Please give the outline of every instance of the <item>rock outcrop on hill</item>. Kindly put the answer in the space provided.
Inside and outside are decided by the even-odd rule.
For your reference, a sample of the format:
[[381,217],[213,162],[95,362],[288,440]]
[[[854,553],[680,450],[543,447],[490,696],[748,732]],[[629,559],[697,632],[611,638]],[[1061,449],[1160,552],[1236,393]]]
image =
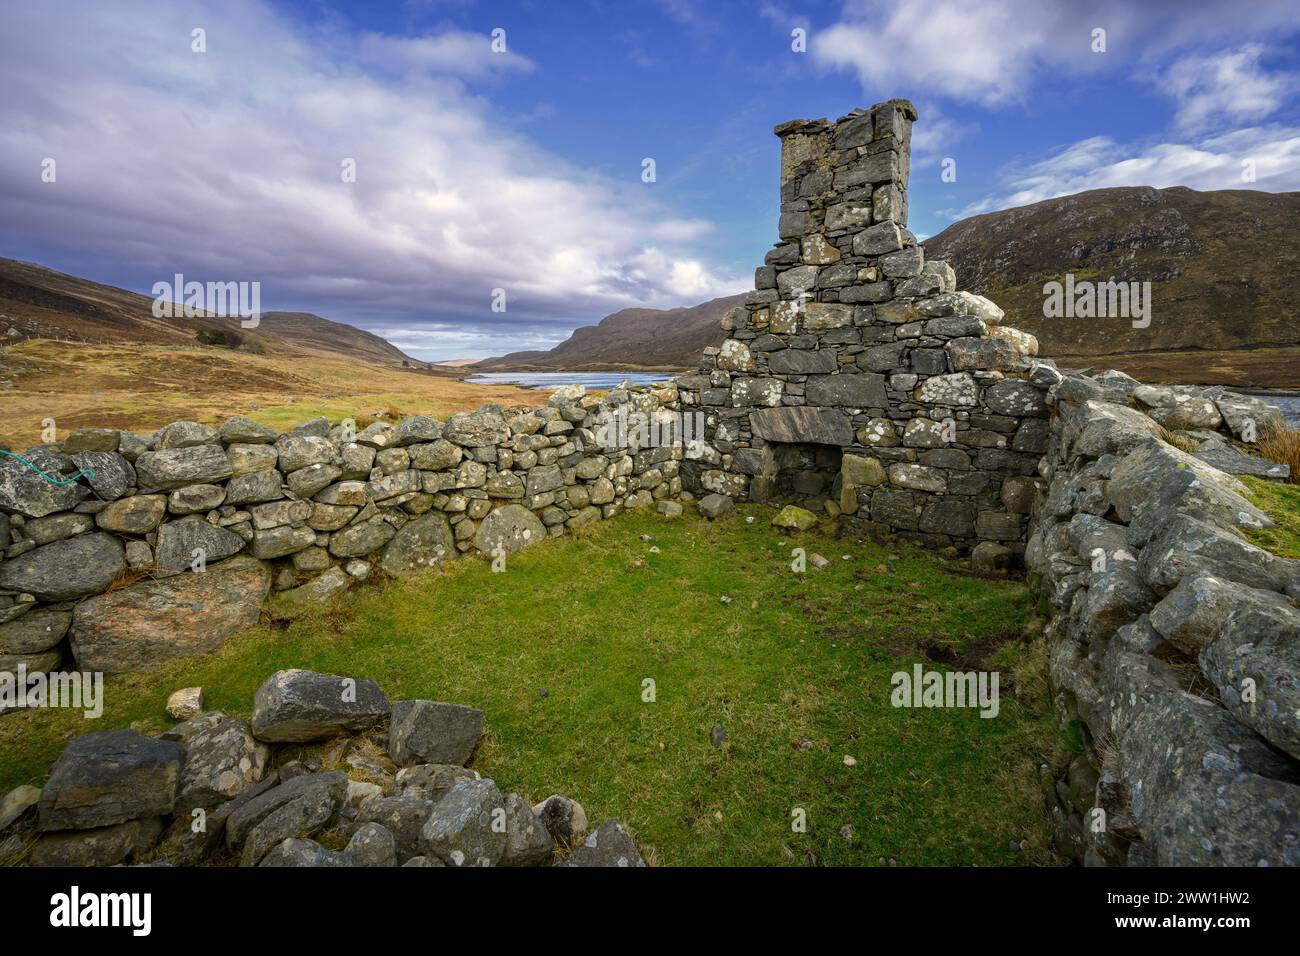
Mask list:
[[[927,254],[950,262],[961,286],[998,301],[1012,323],[1037,337],[1045,353],[1076,367],[1120,361],[1133,367],[1135,374],[1162,373],[1171,381],[1300,386],[1294,371],[1295,356],[1269,364],[1265,355],[1251,355],[1267,347],[1300,348],[1300,312],[1290,280],[1300,266],[1300,193],[1270,193],[1244,189],[1202,192],[1186,188],[1121,187],[1089,191],[963,219],[924,241]],[[1045,283],[1064,280],[1068,272],[1077,280],[1151,283],[1152,313],[1149,327],[1137,328],[1126,318],[1049,318],[1044,315]],[[1234,363],[1241,367],[1238,377],[1230,375]],[[1168,352],[1191,353],[1169,358]]]

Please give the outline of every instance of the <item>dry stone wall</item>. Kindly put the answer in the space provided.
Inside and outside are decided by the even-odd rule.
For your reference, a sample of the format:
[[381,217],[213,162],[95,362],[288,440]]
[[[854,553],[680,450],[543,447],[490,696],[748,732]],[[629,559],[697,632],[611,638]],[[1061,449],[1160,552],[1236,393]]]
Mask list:
[[1002,324],[1003,311],[983,297],[955,290],[955,273],[945,262],[930,261],[906,225],[911,125],[917,114],[909,102],[894,99],[830,122],[797,120],[775,128],[782,145],[779,241],[755,274],[755,291],[722,321],[729,336],[718,349],[707,349],[699,371],[678,379],[683,407],[708,414],[707,454],[684,465],[688,488],[752,500],[795,498],[818,510],[857,516],[871,525],[935,547],[1021,552],[1047,434],[1046,389],[1057,380],[1049,364],[1036,362],[1036,339]]
[[[1273,525],[1248,499],[1239,475],[1286,479],[1288,468],[1244,453],[1250,439],[1282,424],[1276,408],[1223,390],[1144,386],[1119,372],[1090,377],[1067,375],[1049,394],[1055,413],[1043,473],[1049,484],[1037,507],[1026,555],[1031,581],[1049,613],[1050,674],[1058,718],[1080,750],[1059,780],[1045,774],[1044,789],[1060,850],[1091,865],[1237,866],[1300,865],[1300,570],[1300,563],[1274,555],[1248,542],[1241,532]],[[1163,440],[1171,431],[1188,453]]]
[[629,508],[659,507],[664,513],[679,514],[681,442],[649,444],[656,432],[605,424],[670,417],[677,390],[670,384],[660,388],[617,388],[596,399],[579,386],[558,390],[543,408],[489,406],[442,421],[421,416],[354,429],[319,418],[283,433],[245,418],[231,418],[217,428],[182,420],[147,436],[98,428],[75,429],[60,443],[31,448],[0,465],[0,673],[49,672],[73,661],[80,670],[112,673],[147,669],[171,658],[205,653],[256,622],[267,594],[279,591],[286,606],[324,601],[377,571],[396,578],[471,553],[497,558]]

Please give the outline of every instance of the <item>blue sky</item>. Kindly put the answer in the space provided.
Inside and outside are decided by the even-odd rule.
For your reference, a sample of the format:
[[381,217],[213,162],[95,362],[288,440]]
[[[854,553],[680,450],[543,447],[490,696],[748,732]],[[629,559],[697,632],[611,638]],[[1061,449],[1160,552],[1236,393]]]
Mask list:
[[[991,0],[861,0],[805,4],[650,0],[551,2],[249,0],[110,3],[0,0],[5,29],[0,38],[0,253],[144,292],[179,271],[192,280],[260,281],[263,309],[301,309],[373,329],[417,357],[435,360],[543,348],[620,307],[687,305],[746,288],[776,234],[778,143],[770,129],[787,119],[838,115],[897,95],[917,103],[911,197],[912,229],[924,238],[958,218],[1105,185],[1300,190],[1300,60],[1295,2]],[[505,312],[491,311],[494,289],[505,289]],[[792,49],[795,28],[807,31],[806,52]],[[645,158],[655,160],[655,182],[641,181]],[[956,181],[941,180],[943,160],[955,162]],[[57,163],[54,183],[40,178],[47,159]],[[339,170],[355,160],[356,182],[344,182]],[[496,30],[504,30],[505,52],[490,48]]]

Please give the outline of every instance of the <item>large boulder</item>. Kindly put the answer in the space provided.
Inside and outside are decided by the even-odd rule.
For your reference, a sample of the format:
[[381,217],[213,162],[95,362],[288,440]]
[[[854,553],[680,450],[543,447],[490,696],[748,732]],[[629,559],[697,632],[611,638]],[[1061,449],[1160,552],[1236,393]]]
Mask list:
[[494,411],[483,409],[475,412],[461,413],[451,416],[441,436],[454,444],[464,447],[481,447],[504,443],[509,438],[509,430],[503,417]]
[[78,470],[83,472],[95,495],[103,501],[113,501],[125,494],[127,490],[135,485],[137,478],[133,466],[122,456],[114,451],[92,451],[75,454],[71,457]]
[[1184,514],[1225,529],[1239,528],[1257,529],[1274,527],[1273,521],[1244,497],[1247,490],[1239,480],[1171,446],[1156,441],[1137,447],[1116,465],[1107,488],[1107,495],[1121,521],[1129,524],[1129,541],[1140,548],[1162,530],[1175,514]]
[[522,550],[544,539],[547,535],[544,524],[534,513],[518,504],[506,504],[492,511],[481,523],[475,538],[475,545],[484,555],[491,555],[500,548],[512,553]]
[[1255,588],[1284,592],[1289,584],[1300,578],[1300,562],[1279,557],[1249,543],[1234,533],[1184,515],[1174,515],[1163,532],[1142,551],[1139,561],[1139,569],[1148,585],[1158,593],[1164,594],[1176,587],[1187,575],[1206,574]]
[[46,544],[0,563],[0,589],[33,594],[39,600],[53,602],[72,600],[106,590],[126,568],[124,548],[120,540],[106,533],[90,533]]
[[53,766],[39,802],[39,830],[44,831],[99,828],[138,819],[168,815],[173,812],[183,757],[183,747],[178,743],[151,738],[131,728],[85,734],[74,739]]
[[260,740],[268,742],[308,742],[327,739],[340,734],[367,730],[382,722],[390,713],[391,705],[375,681],[321,674],[307,670],[291,669],[274,673],[255,693],[252,724],[253,734]]
[[63,451],[69,455],[84,452],[113,452],[119,449],[122,433],[115,429],[84,427],[71,430],[63,441]]
[[[67,481],[62,475],[48,467],[41,468],[49,477],[44,476],[22,462],[3,456],[0,460],[0,510],[14,511],[33,519],[73,508],[91,493],[88,487],[75,481]],[[33,462],[38,468],[43,463]]]
[[396,843],[393,834],[385,827],[378,823],[370,822],[361,825],[352,835],[345,852],[355,866],[366,867],[395,867],[397,863]]
[[1225,705],[1241,722],[1255,730],[1273,745],[1295,758],[1300,758],[1300,615],[1293,608],[1270,601],[1262,601],[1241,607],[1231,615],[1216,638],[1200,653],[1201,668],[1216,686]]
[[646,865],[628,831],[620,821],[612,819],[605,822],[565,859],[562,865],[569,867],[642,867]]
[[483,711],[468,706],[424,700],[403,700],[393,704],[389,740],[389,755],[397,766],[417,764],[467,764],[478,745],[484,726]]
[[554,841],[543,821],[535,814],[527,801],[517,794],[506,795],[505,807],[506,846],[498,865],[516,867],[549,865],[554,855]]
[[166,516],[167,500],[164,495],[144,494],[129,497],[112,502],[97,513],[95,519],[99,527],[108,531],[125,534],[143,535],[155,530]]
[[37,608],[7,623],[0,624],[0,656],[39,654],[57,646],[68,631],[72,616],[69,612]]
[[409,521],[385,544],[380,560],[380,566],[385,573],[398,577],[406,575],[419,569],[431,567],[455,557],[457,552],[451,527],[446,516],[440,512],[432,511]]
[[363,824],[372,822],[380,824],[393,835],[396,855],[399,861],[404,861],[420,853],[421,832],[441,797],[432,799],[415,790],[403,792],[393,797],[374,796],[365,801],[359,809],[358,820]]
[[193,484],[217,483],[231,477],[232,471],[225,449],[219,443],[144,452],[136,459],[135,466],[139,486],[146,490],[169,490]]
[[218,432],[209,426],[193,421],[182,420],[168,424],[159,430],[156,436],[155,446],[158,450],[183,448],[213,444],[218,440]]
[[1285,610],[1290,609],[1290,604],[1284,596],[1273,591],[1262,590],[1227,581],[1209,574],[1194,574],[1186,577],[1150,611],[1150,624],[1164,639],[1187,654],[1196,655],[1219,635],[1225,623],[1239,610],[1264,607]]
[[315,841],[308,839],[288,838],[268,852],[257,865],[261,867],[323,867],[328,868],[351,867],[362,864],[355,863],[350,853],[330,851]]
[[220,561],[237,553],[244,547],[244,539],[235,533],[196,517],[163,523],[159,528],[154,553],[154,562],[157,567],[168,570],[181,571],[191,567],[196,558],[201,554],[204,565]]
[[403,447],[418,443],[437,441],[442,436],[443,424],[430,416],[414,416],[403,419],[393,428],[392,437],[392,447]]
[[1081,414],[1078,419],[1081,427],[1074,442],[1074,452],[1089,457],[1098,458],[1106,454],[1124,454],[1138,446],[1162,437],[1161,427],[1140,411],[1126,406],[1100,401],[1087,401],[1083,405]]
[[335,443],[324,437],[305,435],[295,435],[282,438],[277,443],[279,455],[279,469],[287,474],[314,464],[333,464],[339,456],[339,450]]
[[144,818],[95,829],[44,833],[33,847],[28,863],[34,867],[103,867],[116,866],[152,849],[157,843],[163,832],[163,822],[159,817]]
[[382,517],[375,517],[368,520],[354,524],[332,534],[330,538],[329,551],[337,557],[359,557],[373,553],[386,544],[396,533],[392,525]]
[[200,730],[186,740],[185,763],[181,774],[176,804],[176,813],[185,814],[198,807],[209,810],[234,797],[263,778],[270,749],[253,738],[248,723],[238,718],[215,715],[220,718],[214,725]]
[[1293,783],[1294,767],[1218,704],[1180,691],[1179,686],[1185,680],[1147,655],[1107,651],[1105,682],[1114,706],[1110,722],[1119,770],[1119,782],[1125,789],[1133,815],[1157,866],[1300,866],[1300,850],[1294,838],[1300,823],[1300,787]]
[[280,434],[274,429],[242,416],[234,416],[222,423],[218,430],[220,440],[227,444],[256,444],[273,443]]
[[170,659],[212,652],[228,638],[255,626],[270,586],[269,568],[248,558],[237,558],[208,567],[203,573],[188,573],[139,583],[87,599],[74,608],[70,644],[82,669],[115,673],[150,669]]
[[507,844],[505,801],[492,779],[459,781],[436,805],[421,832],[421,845],[425,855],[435,856],[448,866],[496,866],[506,852]]

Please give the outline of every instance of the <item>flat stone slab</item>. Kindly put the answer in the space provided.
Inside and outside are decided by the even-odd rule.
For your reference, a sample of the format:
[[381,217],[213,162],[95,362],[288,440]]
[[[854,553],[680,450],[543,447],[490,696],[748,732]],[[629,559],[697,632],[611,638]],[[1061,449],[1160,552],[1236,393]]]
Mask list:
[[758,409],[750,414],[750,425],[754,435],[768,441],[792,443],[808,443],[847,446],[854,443],[854,435],[850,417],[844,412],[831,408],[803,406],[783,406],[771,408]]
[[125,553],[121,541],[106,533],[89,533],[39,546],[19,556],[0,562],[0,589],[33,594],[38,600],[54,602],[72,600],[105,590],[126,568]]

